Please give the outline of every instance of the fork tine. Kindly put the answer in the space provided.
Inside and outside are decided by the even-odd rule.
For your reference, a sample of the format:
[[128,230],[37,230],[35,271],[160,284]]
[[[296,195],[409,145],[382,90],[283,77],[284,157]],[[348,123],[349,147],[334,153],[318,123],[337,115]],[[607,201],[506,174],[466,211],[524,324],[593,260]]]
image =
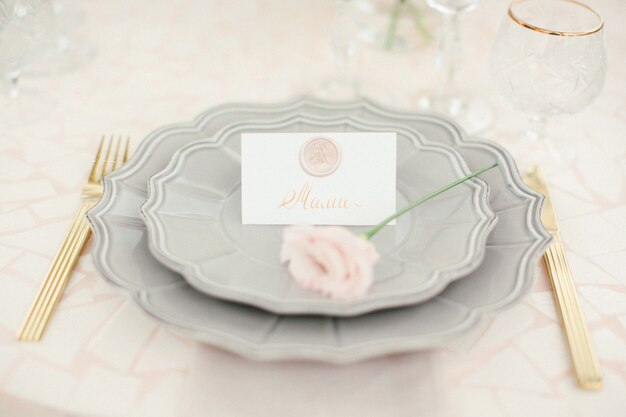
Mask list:
[[123,158],[123,163],[126,163],[128,159],[129,155],[130,137],[129,135],[126,139],[126,144],[124,153]]
[[104,134],[101,138],[101,139],[97,153],[90,172],[88,179],[89,182],[95,182],[96,180],[96,176],[100,162],[104,145],[105,136]]
[[121,136],[119,136],[117,141],[112,167],[112,171],[115,171],[119,166],[121,162],[120,153],[121,144],[122,140]]
[[102,187],[92,187],[102,180],[103,176],[122,165],[128,159],[129,153],[130,138],[126,137],[126,144],[122,143],[122,135],[115,139],[113,135],[108,138],[103,134],[88,178],[88,183],[83,191],[83,199],[80,210],[76,214],[73,222],[61,245],[30,309],[24,322],[18,331],[17,339],[27,341],[39,341],[59,301],[72,272],[74,266],[79,257],[83,247],[89,237],[90,230],[85,218],[85,213],[95,203],[102,192]]
[[107,150],[102,169],[101,174],[98,179],[98,181],[101,181],[103,177],[109,173],[110,171],[111,151],[112,153],[113,143],[114,138],[112,135],[109,139],[108,143]]

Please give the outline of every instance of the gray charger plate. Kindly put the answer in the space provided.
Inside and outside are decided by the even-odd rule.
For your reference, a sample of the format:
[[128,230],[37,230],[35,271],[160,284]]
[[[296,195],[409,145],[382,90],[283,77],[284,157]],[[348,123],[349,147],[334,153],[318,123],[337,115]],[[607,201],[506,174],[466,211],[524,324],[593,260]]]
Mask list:
[[[439,294],[451,281],[467,275],[481,263],[486,249],[485,241],[495,222],[495,216],[488,206],[488,187],[483,180],[468,181],[398,219],[398,224],[384,228],[374,240],[381,257],[375,268],[375,280],[369,292],[361,299],[346,301],[333,299],[299,287],[279,261],[279,256],[283,226],[241,225],[241,134],[249,132],[378,132],[395,131],[397,135],[397,205],[402,207],[470,173],[461,156],[448,145],[426,145],[424,139],[409,130],[346,118],[331,120],[319,120],[295,113],[279,121],[264,123],[234,123],[211,138],[187,145],[177,152],[165,170],[150,179],[150,196],[143,208],[151,252],[161,263],[182,274],[191,285],[200,291],[219,298],[252,305],[279,314],[316,314],[338,316],[351,316],[376,310],[418,303]],[[355,234],[364,233],[369,227],[351,227]]]
[[[330,103],[308,98],[302,98],[280,105],[230,104],[210,109],[190,123],[176,124],[159,129],[149,135],[124,167],[105,178],[103,199],[87,214],[95,234],[94,264],[105,278],[129,291],[142,309],[172,329],[197,340],[227,349],[251,358],[269,360],[304,359],[346,363],[385,354],[437,347],[475,328],[484,315],[502,310],[521,298],[531,287],[537,261],[551,240],[540,221],[541,196],[523,183],[510,155],[499,145],[481,140],[465,139],[456,124],[438,116],[392,111],[366,100],[342,103]],[[273,120],[293,111],[314,117],[356,116],[371,122],[377,121],[413,129],[433,142],[451,145],[461,154],[472,171],[498,161],[499,167],[480,176],[491,186],[490,205],[498,217],[498,222],[487,240],[487,250],[482,264],[467,277],[451,284],[441,293],[429,301],[413,306],[381,311],[350,318],[337,318],[317,316],[279,316],[256,308],[220,300],[201,293],[189,286],[180,275],[164,267],[150,253],[140,209],[147,196],[147,180],[165,167],[172,155],[183,146],[193,141],[209,138],[226,125],[244,120]]]

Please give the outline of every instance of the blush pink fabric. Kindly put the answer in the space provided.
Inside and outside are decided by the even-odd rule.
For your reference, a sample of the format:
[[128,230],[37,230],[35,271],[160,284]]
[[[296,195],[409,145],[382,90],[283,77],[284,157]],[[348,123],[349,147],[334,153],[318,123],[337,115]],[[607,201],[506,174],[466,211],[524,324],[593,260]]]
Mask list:
[[291,226],[284,229],[283,240],[280,256],[281,262],[288,263],[288,269],[293,278],[300,286],[323,294],[333,298],[345,300],[355,299],[363,297],[372,285],[374,274],[373,269],[375,264],[380,258],[373,243],[343,227],[335,226],[322,227],[302,226]]

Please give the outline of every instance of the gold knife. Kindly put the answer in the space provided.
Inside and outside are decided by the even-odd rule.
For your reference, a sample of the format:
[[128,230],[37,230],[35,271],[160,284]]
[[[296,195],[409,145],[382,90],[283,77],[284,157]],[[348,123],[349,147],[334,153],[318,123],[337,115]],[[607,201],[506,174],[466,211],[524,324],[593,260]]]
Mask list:
[[540,167],[534,165],[524,176],[524,181],[531,187],[545,196],[545,200],[541,216],[543,224],[554,239],[544,255],[544,259],[552,286],[556,304],[562,320],[562,324],[571,354],[578,384],[582,389],[600,389],[602,385],[599,363],[592,344],[587,326],[581,310],[571,272],[569,268],[543,172]]

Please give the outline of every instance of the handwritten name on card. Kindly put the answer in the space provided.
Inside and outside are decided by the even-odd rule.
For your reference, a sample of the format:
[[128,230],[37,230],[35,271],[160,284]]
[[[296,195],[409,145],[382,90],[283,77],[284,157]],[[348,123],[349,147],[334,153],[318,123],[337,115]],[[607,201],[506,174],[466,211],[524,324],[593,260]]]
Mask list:
[[314,132],[310,133],[247,133],[242,135],[242,223],[247,224],[317,224],[372,225],[396,211],[396,134],[391,132]]

